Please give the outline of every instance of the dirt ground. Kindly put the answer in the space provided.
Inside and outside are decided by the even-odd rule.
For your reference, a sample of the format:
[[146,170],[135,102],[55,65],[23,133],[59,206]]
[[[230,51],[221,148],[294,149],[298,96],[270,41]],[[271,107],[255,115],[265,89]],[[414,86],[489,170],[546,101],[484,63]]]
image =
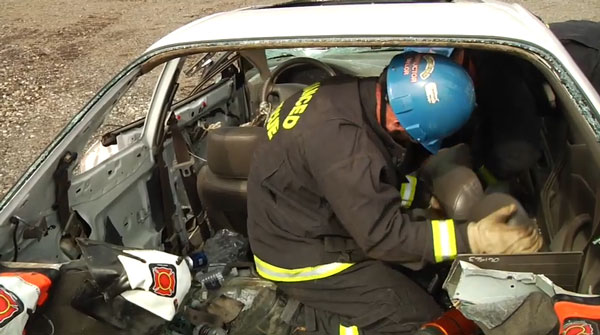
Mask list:
[[[249,6],[280,2],[276,0],[204,0],[198,1],[182,0],[1,0],[0,10],[0,199],[9,188],[74,114],[115,74],[160,37],[180,26],[195,19],[220,11]],[[572,2],[561,0],[516,0],[548,22],[553,22],[571,19],[584,19],[600,21],[600,5],[597,0],[583,0]]]

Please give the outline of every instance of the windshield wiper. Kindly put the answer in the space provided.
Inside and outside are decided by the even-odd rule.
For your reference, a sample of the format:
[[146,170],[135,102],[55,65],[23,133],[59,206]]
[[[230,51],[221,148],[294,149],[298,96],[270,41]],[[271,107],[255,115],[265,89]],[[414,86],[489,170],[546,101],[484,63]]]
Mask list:
[[270,57],[267,59],[270,60],[284,58],[299,56],[289,53],[284,53],[286,54],[281,54]]
[[359,53],[368,53],[387,52],[393,52],[393,51],[397,52],[401,52],[405,50],[405,48],[403,47],[371,47],[371,49],[367,50],[363,50],[356,52]]

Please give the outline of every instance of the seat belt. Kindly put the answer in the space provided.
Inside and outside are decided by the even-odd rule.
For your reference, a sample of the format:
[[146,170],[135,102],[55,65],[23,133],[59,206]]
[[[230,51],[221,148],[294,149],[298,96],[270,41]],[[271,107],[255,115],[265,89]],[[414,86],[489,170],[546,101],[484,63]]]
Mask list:
[[[59,161],[55,171],[53,173],[53,178],[55,185],[54,193],[55,195],[55,201],[53,207],[56,211],[59,224],[61,228],[61,239],[60,248],[66,255],[72,259],[80,257],[80,252],[75,240],[77,237],[88,237],[83,225],[90,226],[82,219],[77,212],[72,209],[69,200],[68,192],[71,185],[69,177],[69,170],[71,166],[77,159],[77,153],[66,151]],[[43,232],[44,228],[40,226],[37,233]]]
[[163,217],[166,222],[163,233],[163,239],[165,242],[166,250],[172,253],[180,253],[182,248],[173,219],[173,215],[175,211],[175,206],[173,201],[168,170],[165,162],[163,156],[162,144],[156,156],[156,161],[160,183],[160,190],[162,199]]
[[[590,234],[586,242],[583,250],[584,254],[583,262],[580,276],[582,281],[584,276],[588,276],[594,272],[594,266],[589,264],[591,261],[590,257],[594,257],[594,254],[591,249],[595,246],[600,248],[600,186],[596,192],[595,206],[593,216],[591,221]],[[597,288],[600,284],[600,278],[594,276],[595,279],[590,282],[585,283],[588,288]],[[580,286],[584,285],[580,281],[579,285]]]
[[178,126],[175,118],[171,116],[168,122],[168,127],[171,133],[172,140],[175,157],[173,168],[179,170],[187,198],[194,214],[198,215],[202,210],[201,202],[197,193],[196,186],[197,178],[193,166],[195,162],[188,150],[188,146]]
[[60,160],[56,169],[53,174],[53,178],[55,183],[55,199],[54,208],[56,208],[59,224],[64,231],[71,215],[71,209],[68,197],[68,191],[71,185],[69,178],[69,168],[74,161],[76,161],[77,155],[76,153],[66,152]]
[[590,235],[586,244],[586,251],[592,245],[600,245],[600,188],[598,188],[596,192],[595,202],[595,206],[590,234]]
[[[190,155],[188,146],[178,125],[174,115],[172,113],[168,121],[168,127],[171,133],[172,140],[175,157],[173,168],[179,170],[184,189],[192,211],[193,217],[191,220],[186,223],[186,227],[192,220],[197,220],[203,209],[196,187],[197,180],[197,176],[194,170],[194,158]],[[209,226],[205,222],[196,222],[199,227],[202,239],[205,240],[210,236]]]

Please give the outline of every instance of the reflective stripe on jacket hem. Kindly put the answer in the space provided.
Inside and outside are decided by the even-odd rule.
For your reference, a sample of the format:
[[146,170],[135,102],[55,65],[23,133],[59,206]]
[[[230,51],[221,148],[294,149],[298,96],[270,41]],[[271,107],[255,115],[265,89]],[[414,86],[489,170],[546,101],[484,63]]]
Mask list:
[[339,263],[337,262],[309,267],[294,269],[281,268],[270,264],[261,260],[256,256],[254,256],[256,269],[259,275],[264,278],[272,281],[285,282],[295,282],[306,281],[325,278],[341,272],[355,264],[356,263]]
[[451,220],[432,220],[433,243],[434,249],[434,257],[436,263],[454,259],[457,254],[456,237],[454,221],[450,219]]

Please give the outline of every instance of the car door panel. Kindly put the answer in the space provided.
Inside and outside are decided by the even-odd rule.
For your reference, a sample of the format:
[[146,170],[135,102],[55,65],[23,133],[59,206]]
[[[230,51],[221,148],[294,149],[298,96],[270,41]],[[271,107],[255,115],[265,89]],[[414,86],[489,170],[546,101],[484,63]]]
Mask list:
[[90,239],[105,241],[107,234],[106,226],[109,221],[121,238],[124,246],[154,248],[160,245],[160,233],[154,229],[155,224],[150,214],[150,205],[146,183],[151,177],[154,164],[147,146],[143,142],[139,141],[110,157],[101,164],[90,170],[73,178],[69,192],[71,206],[91,228]]

